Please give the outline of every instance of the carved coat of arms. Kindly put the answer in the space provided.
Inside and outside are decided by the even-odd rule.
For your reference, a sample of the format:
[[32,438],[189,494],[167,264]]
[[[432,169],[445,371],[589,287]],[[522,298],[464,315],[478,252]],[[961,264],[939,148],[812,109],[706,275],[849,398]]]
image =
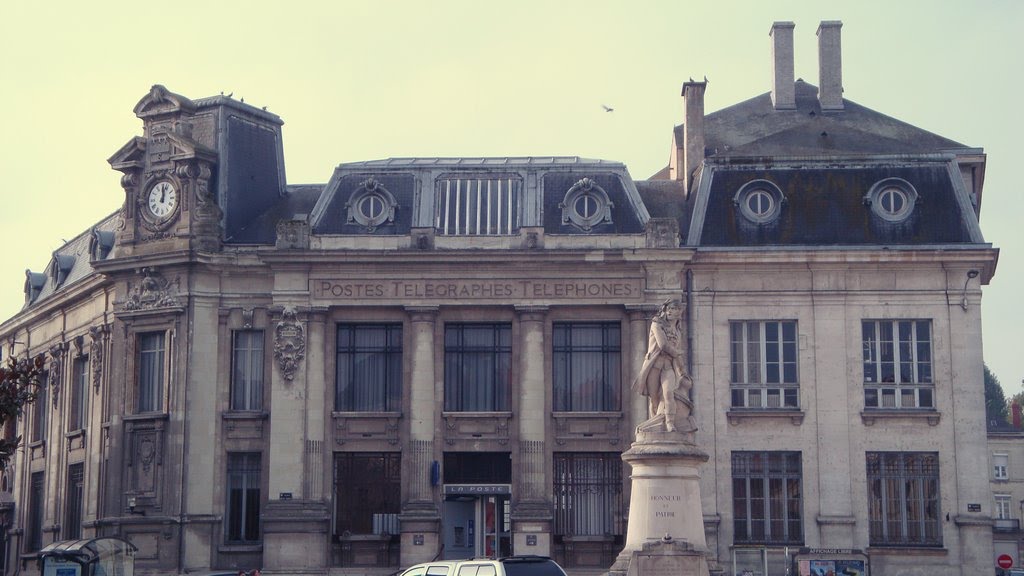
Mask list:
[[303,325],[297,320],[295,308],[289,307],[284,309],[281,320],[277,324],[275,331],[274,354],[284,378],[289,381],[293,380],[295,373],[304,357],[306,344]]

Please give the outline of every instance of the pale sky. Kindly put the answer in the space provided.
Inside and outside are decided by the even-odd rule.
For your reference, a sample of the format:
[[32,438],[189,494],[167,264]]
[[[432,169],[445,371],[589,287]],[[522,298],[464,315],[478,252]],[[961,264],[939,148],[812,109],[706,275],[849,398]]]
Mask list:
[[54,250],[121,206],[125,195],[106,159],[143,128],[131,109],[154,83],[193,99],[227,93],[282,116],[288,183],[326,183],[337,163],[400,156],[455,156],[572,155],[625,162],[634,178],[647,178],[668,162],[672,126],[682,122],[681,84],[689,78],[709,78],[705,107],[709,113],[770,90],[770,27],[774,21],[795,21],[796,76],[818,85],[816,30],[820,20],[842,20],[843,96],[857,103],[972,147],[983,147],[988,156],[981,225],[987,241],[1001,249],[996,277],[983,290],[985,360],[1010,395],[1019,391],[1024,377],[1018,296],[1024,283],[1024,198],[1013,172],[1024,158],[1021,103],[1024,90],[1024,3],[1009,0],[939,1],[610,1],[292,1],[50,2],[6,1],[0,9],[0,106],[4,117],[0,151],[3,205],[0,211],[0,320],[13,316],[22,307],[25,268],[42,273]]

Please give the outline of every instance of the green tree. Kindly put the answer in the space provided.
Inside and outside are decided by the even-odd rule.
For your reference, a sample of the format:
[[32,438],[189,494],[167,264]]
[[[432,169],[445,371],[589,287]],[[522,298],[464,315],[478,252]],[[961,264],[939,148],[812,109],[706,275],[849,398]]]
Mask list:
[[995,421],[1004,422],[1008,422],[1008,410],[1006,398],[998,379],[986,364],[984,366],[984,388],[986,407],[986,420],[989,422]]
[[[34,360],[27,358],[17,359],[13,357],[8,358],[6,366],[0,366],[0,431],[6,430],[6,423],[15,421],[23,412],[24,407],[34,401],[38,394],[40,385],[40,378],[44,361],[42,356],[38,356]],[[20,436],[11,438],[0,438],[0,468],[5,467],[13,455],[21,440]]]

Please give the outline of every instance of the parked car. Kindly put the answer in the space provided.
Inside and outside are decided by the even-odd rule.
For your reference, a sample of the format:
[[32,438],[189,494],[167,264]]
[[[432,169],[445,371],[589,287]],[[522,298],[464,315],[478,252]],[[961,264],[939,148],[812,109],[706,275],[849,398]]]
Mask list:
[[415,565],[401,572],[400,576],[566,576],[565,571],[552,559],[544,556],[522,555],[497,559],[479,558],[463,560],[434,561]]

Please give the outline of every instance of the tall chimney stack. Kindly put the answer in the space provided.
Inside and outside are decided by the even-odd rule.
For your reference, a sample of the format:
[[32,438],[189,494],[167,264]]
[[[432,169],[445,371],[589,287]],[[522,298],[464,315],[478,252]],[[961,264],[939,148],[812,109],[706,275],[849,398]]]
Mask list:
[[841,49],[841,21],[822,21],[817,31],[819,51],[819,101],[822,110],[843,110],[843,99]]
[[774,22],[769,35],[772,39],[773,79],[771,94],[773,105],[776,110],[791,110],[796,108],[795,97],[794,49],[793,32],[795,26],[794,22]]
[[691,179],[694,172],[704,159],[705,140],[704,123],[704,98],[707,82],[698,82],[690,81],[683,84],[682,94],[684,101],[684,153],[683,172],[680,176],[688,196],[690,194],[692,184]]

